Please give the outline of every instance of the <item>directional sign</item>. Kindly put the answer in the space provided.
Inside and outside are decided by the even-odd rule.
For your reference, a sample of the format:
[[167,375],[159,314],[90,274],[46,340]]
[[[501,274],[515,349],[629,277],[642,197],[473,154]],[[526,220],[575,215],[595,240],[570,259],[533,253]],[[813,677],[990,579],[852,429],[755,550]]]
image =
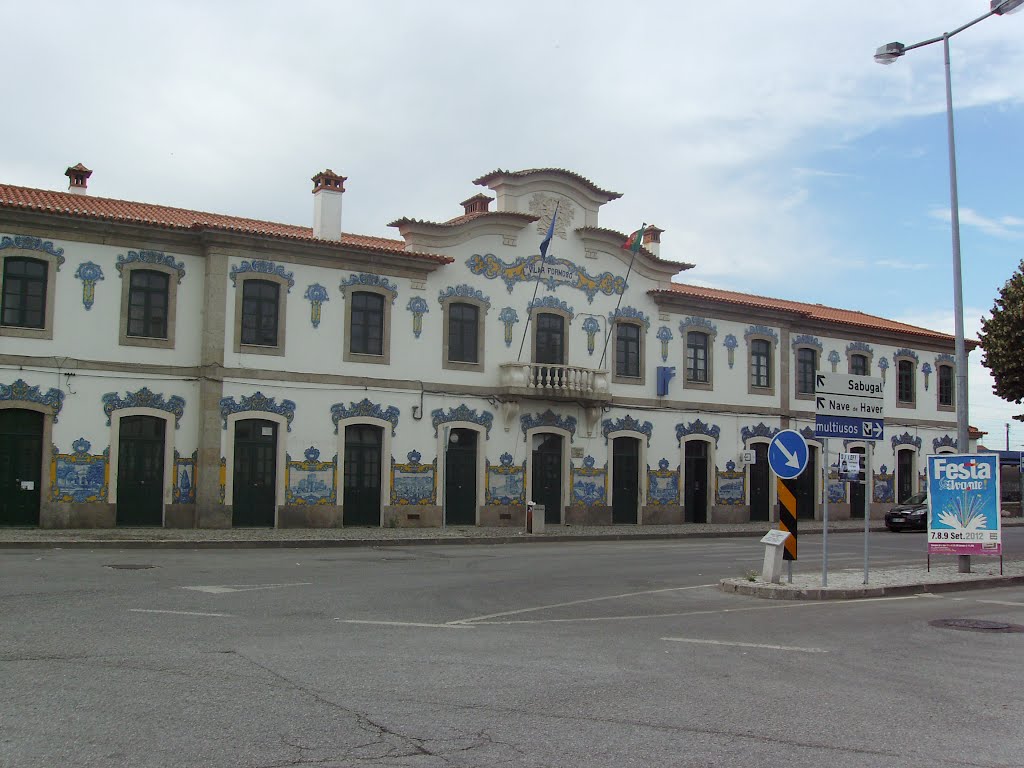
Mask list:
[[815,383],[816,418],[815,435],[820,438],[835,437],[849,439],[874,441],[882,439],[884,432],[884,383],[881,378],[835,373],[817,373]]
[[815,390],[816,394],[822,394],[843,395],[865,399],[884,400],[884,383],[881,378],[837,373],[816,373],[816,379]]
[[776,434],[770,444],[768,454],[769,465],[778,477],[785,479],[793,479],[802,473],[808,462],[809,451],[804,437],[798,432],[794,430],[783,430]]
[[850,417],[823,415],[817,415],[815,425],[815,435],[822,438],[833,437],[855,440],[874,441],[884,439],[884,421],[880,419],[865,419]]
[[870,399],[852,396],[817,393],[815,397],[816,403],[816,413],[822,415],[834,415],[848,417],[872,418],[881,419],[884,414],[884,401],[880,399]]

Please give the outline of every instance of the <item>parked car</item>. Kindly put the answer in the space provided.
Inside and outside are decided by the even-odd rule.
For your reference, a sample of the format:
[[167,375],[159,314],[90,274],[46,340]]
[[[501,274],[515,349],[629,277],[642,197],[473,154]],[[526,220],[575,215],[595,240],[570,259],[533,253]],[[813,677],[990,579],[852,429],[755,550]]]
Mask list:
[[885,514],[885,524],[888,529],[895,532],[905,530],[927,530],[927,493],[923,492],[910,497],[903,503],[893,507]]

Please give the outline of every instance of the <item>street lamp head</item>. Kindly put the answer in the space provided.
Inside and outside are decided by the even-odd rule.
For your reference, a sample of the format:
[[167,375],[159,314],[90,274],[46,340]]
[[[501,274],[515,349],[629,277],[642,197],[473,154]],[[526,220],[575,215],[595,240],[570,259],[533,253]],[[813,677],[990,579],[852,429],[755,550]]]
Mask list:
[[[905,48],[904,44],[897,42],[891,42],[878,48],[874,56],[875,61],[880,64],[887,65],[891,64],[905,53]],[[1017,0],[1017,2],[1024,2],[1024,0]]]
[[1001,15],[1007,15],[1019,11],[1024,5],[1024,0],[991,0],[990,5],[991,12]]

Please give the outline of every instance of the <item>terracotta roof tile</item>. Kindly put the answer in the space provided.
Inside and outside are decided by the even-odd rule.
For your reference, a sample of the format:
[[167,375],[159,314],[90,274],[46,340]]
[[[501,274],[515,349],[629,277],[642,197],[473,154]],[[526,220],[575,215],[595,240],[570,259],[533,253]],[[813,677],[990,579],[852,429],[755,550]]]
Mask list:
[[[158,205],[0,184],[0,208],[27,210],[64,216],[138,224],[176,230],[197,230],[212,229],[277,238],[337,245],[337,241],[320,239],[313,236],[312,228]],[[406,251],[404,241],[393,239],[342,233],[340,244],[355,248],[391,253],[441,263],[450,263],[452,258],[436,254]]]
[[[955,338],[951,335],[871,315],[858,311],[848,310],[816,304],[764,297],[757,295],[680,283],[673,283],[670,290],[651,290],[650,294],[677,294],[758,309],[774,310],[798,314],[810,319],[865,328],[914,335],[952,343]],[[978,345],[972,340],[967,340],[968,349]]]
[[622,197],[622,193],[613,192],[599,187],[591,181],[579,174],[565,169],[555,168],[534,168],[517,171],[510,171],[502,169],[496,169],[474,180],[474,184],[485,186],[496,176],[503,175],[518,177],[525,177],[537,173],[555,173],[567,176],[585,185],[592,191],[600,195],[606,196],[610,201]]
[[405,217],[390,222],[389,226],[398,227],[404,224],[411,224],[442,228],[449,227],[454,227],[472,220],[483,217],[520,219],[527,223],[538,220],[539,216],[513,212],[482,211],[461,215],[444,222],[433,222],[425,220]]

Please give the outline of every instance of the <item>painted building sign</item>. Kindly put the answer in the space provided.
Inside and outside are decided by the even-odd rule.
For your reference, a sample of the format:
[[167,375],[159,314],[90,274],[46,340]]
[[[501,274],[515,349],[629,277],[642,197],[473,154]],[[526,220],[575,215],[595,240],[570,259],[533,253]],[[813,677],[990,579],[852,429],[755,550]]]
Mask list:
[[490,279],[500,278],[511,293],[516,283],[540,281],[551,290],[562,284],[583,291],[591,304],[598,292],[609,295],[622,295],[626,288],[625,278],[606,272],[594,276],[567,259],[553,258],[544,259],[539,255],[518,258],[510,262],[505,262],[493,254],[474,254],[466,263],[472,273]]
[[1000,524],[998,455],[943,454],[928,456],[928,554],[966,555],[1001,555],[1001,529]]

